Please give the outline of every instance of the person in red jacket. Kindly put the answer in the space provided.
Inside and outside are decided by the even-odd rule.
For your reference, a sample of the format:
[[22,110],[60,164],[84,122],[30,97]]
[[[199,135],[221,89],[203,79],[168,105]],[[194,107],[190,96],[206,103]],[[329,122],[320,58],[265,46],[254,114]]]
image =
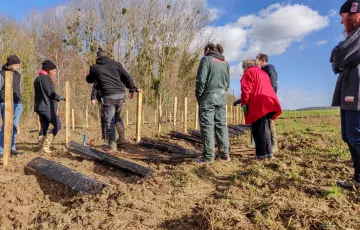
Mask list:
[[282,112],[280,103],[273,89],[267,73],[260,69],[260,62],[256,59],[244,60],[242,64],[244,72],[241,81],[241,103],[244,109],[245,117],[245,124],[247,125],[251,124],[256,147],[256,155],[258,159],[269,158],[273,158],[271,147],[271,130],[270,132],[271,119],[276,119]]

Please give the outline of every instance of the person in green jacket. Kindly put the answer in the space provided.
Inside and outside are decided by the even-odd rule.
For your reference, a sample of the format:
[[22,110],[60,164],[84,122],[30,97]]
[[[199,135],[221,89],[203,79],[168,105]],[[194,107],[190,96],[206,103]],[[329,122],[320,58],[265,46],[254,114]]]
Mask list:
[[215,137],[217,141],[219,154],[219,158],[228,161],[230,160],[229,151],[229,144],[228,129],[226,125],[226,97],[230,84],[230,67],[222,54],[224,50],[221,45],[217,44],[217,45],[210,43],[205,46],[204,52],[204,56],[201,61],[197,72],[196,83],[196,89],[195,93],[199,106],[199,113],[200,129],[202,137],[203,147],[203,157],[196,161],[200,163],[213,162],[215,159]]

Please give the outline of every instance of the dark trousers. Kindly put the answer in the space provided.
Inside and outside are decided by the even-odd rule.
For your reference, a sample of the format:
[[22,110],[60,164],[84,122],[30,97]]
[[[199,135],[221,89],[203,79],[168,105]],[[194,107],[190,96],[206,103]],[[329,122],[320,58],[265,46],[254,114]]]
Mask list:
[[342,139],[348,144],[352,159],[353,163],[354,171],[354,180],[358,182],[360,182],[360,111],[341,110],[341,127]]
[[114,104],[104,104],[102,105],[103,115],[106,121],[107,135],[108,140],[111,141],[116,141],[116,134],[115,127],[115,123],[120,123],[121,126],[124,132],[124,127],[123,122],[120,116],[121,111],[122,101],[116,105]]
[[39,136],[45,136],[49,127],[50,123],[51,124],[53,125],[53,129],[51,131],[54,136],[61,130],[61,123],[59,118],[54,109],[53,111],[49,112],[37,112],[37,113],[39,116],[41,127],[41,129],[39,133]]
[[256,149],[256,156],[261,157],[265,156],[272,155],[271,136],[270,125],[271,127],[271,117],[270,113],[251,124],[252,128],[252,132],[254,137]]

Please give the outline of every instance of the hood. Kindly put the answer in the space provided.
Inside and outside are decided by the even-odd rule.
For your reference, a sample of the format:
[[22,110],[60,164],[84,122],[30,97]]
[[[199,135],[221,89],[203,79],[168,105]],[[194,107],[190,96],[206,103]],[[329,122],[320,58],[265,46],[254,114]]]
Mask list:
[[221,61],[225,61],[225,57],[222,55],[217,51],[210,51],[207,55],[207,56],[211,56],[221,60]]
[[106,56],[102,56],[98,58],[97,57],[96,64],[103,65],[109,62],[110,60],[110,58]]
[[2,70],[8,71],[12,71],[13,70],[9,69],[10,68],[6,65],[3,65],[2,68]]
[[38,74],[39,75],[47,75],[47,72],[44,70],[40,70]]

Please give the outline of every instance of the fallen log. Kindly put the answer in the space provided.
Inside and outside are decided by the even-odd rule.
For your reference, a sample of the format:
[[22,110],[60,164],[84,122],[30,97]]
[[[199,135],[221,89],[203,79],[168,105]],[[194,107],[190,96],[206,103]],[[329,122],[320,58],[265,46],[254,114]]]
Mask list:
[[66,186],[67,187],[81,194],[86,195],[92,195],[100,193],[106,185],[103,183],[71,169],[52,161],[50,161],[40,157],[37,157],[27,164],[28,168],[42,174],[51,179]]
[[236,125],[238,126],[234,125],[229,125],[228,128],[233,130],[241,132],[250,131],[251,129],[251,127],[246,125]]
[[173,130],[170,134],[171,137],[173,138],[185,140],[196,143],[202,144],[202,142],[201,138],[193,136],[188,135],[174,131]]
[[144,138],[140,143],[140,145],[147,148],[156,149],[166,152],[170,153],[174,153],[179,154],[175,157],[185,158],[187,157],[192,158],[196,157],[200,155],[200,152],[194,150],[183,148],[183,147],[165,142],[152,140]]
[[121,170],[125,172],[131,173],[139,176],[147,178],[151,176],[152,172],[151,169],[117,157],[108,154],[89,147],[74,142],[70,142],[70,145],[68,149],[71,153],[77,154],[87,159],[91,159],[97,161],[106,165],[108,165]]
[[[201,137],[201,132],[198,130],[190,130],[189,133],[190,134],[196,137],[202,138]],[[234,134],[230,132],[230,129],[229,132],[229,138],[234,138],[237,136],[235,135]],[[216,138],[215,141],[216,143]]]

